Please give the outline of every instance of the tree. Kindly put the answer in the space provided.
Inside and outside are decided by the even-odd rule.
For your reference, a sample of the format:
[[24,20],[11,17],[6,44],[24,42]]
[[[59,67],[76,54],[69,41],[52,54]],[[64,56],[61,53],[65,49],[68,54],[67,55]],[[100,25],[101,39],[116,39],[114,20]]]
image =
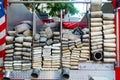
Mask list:
[[[39,4],[35,4],[35,8],[39,13],[43,12],[41,13],[47,13],[47,12],[43,10],[46,9],[49,10],[49,15],[52,16],[56,16],[60,14],[60,10],[63,9],[64,9],[64,12],[65,14],[69,12],[71,15],[75,15],[74,14],[79,12],[74,6],[72,3],[67,4],[69,3],[54,3],[56,4],[49,3],[45,4],[48,6],[44,7],[43,8],[45,9],[40,9],[39,7],[41,4],[40,2]],[[48,1],[59,1],[57,0],[45,0]],[[62,1],[70,1],[68,0],[59,0]],[[28,7],[28,4],[25,5]],[[44,0],[39,0],[41,1],[42,1]],[[37,1],[38,1],[38,0],[34,0]]]

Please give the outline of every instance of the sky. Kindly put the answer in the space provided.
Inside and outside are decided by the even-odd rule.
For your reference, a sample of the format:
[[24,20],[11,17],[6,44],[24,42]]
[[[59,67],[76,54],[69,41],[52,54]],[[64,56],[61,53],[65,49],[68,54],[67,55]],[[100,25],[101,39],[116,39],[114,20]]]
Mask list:
[[[74,3],[74,6],[78,9],[79,13],[72,16],[74,17],[78,17],[82,18],[84,14],[85,12],[86,14],[86,12],[89,8],[91,6],[84,4],[78,3]],[[76,1],[84,1],[82,2],[87,1],[91,1],[89,0],[73,0]],[[108,1],[106,0],[101,0],[104,1]]]

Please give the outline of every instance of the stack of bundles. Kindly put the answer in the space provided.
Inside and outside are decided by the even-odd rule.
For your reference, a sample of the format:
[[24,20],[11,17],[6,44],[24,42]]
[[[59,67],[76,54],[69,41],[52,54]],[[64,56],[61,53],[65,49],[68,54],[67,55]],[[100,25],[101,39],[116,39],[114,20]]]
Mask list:
[[42,53],[43,61],[43,68],[51,68],[52,63],[50,62],[52,62],[51,53],[51,46],[44,46],[43,49],[43,55]]
[[35,68],[41,68],[42,66],[42,55],[41,57],[42,53],[42,47],[35,47],[34,46],[33,51],[32,63],[32,67]]
[[[23,70],[30,69],[31,67],[31,56],[30,58],[31,54],[31,51],[32,37],[28,37],[26,36],[30,36],[32,35],[32,31],[30,30],[31,28],[31,21],[24,21],[22,22],[16,26],[15,26],[14,30],[16,31],[8,31],[8,36],[6,38],[7,42],[6,43],[6,61],[4,62],[6,69],[12,69],[14,68],[16,70]],[[8,65],[9,67],[9,68],[7,67]],[[23,68],[25,69],[22,69]]]
[[52,57],[51,55],[52,59],[52,68],[60,68],[60,59],[61,49],[60,36],[60,32],[56,31],[54,31],[53,34],[53,38],[52,51]]
[[80,61],[85,61],[89,60],[90,56],[90,51],[89,46],[90,48],[89,41],[89,34],[84,34],[82,37],[82,44],[80,57]]
[[60,50],[61,44],[59,43],[56,43],[52,44],[52,57],[51,55],[52,59],[52,68],[60,68],[60,60],[61,48]]
[[24,37],[23,42],[24,40],[23,44],[23,48],[22,57],[22,70],[26,70],[31,69],[31,55],[32,51],[31,53],[32,49],[32,37],[30,36],[26,36],[28,37]]
[[5,58],[4,65],[7,71],[8,70],[13,70],[13,60],[14,46],[14,37],[16,32],[14,31],[8,31],[8,36],[6,36],[6,41],[5,54],[6,52]]
[[116,37],[114,33],[114,14],[112,13],[104,13],[103,16],[103,20],[104,18],[103,22],[104,26],[103,24],[104,39],[104,62],[115,62],[116,61],[115,58],[116,55],[114,51],[115,51],[116,47],[115,40]]
[[40,33],[40,37],[39,44],[42,48],[43,47],[46,45],[47,38],[47,36],[45,32],[45,31],[41,31]]
[[78,69],[78,65],[80,57],[81,45],[81,39],[76,39],[78,40],[74,40],[74,46],[75,46],[71,51],[71,58],[70,56],[71,60],[70,59],[71,63],[70,61],[71,67],[71,69]]
[[[102,4],[101,0],[92,0],[91,3],[91,14],[90,12],[91,20],[91,28],[90,26],[91,30],[91,51],[92,55],[94,55],[99,52],[101,52],[101,54],[103,50],[102,47],[103,43],[102,30],[102,20],[101,16],[102,18],[101,4]],[[96,58],[94,59],[94,56],[93,59],[96,60],[97,59],[97,60],[101,60],[103,58],[96,59],[98,58]]]
[[40,42],[39,44],[40,38],[40,34],[35,34],[33,41],[33,50],[32,63],[32,68],[38,68],[38,69],[42,67],[42,47],[40,47]]
[[62,38],[62,64],[63,68],[70,68],[70,57],[71,53],[68,46],[68,39],[66,38]]
[[62,44],[62,55],[63,53],[62,60],[62,66],[65,68],[78,69],[78,65],[80,56],[81,45],[81,41],[80,36],[74,35],[70,33],[63,33]]
[[55,31],[54,33],[53,31],[53,43],[60,43],[60,32]]
[[23,44],[24,40],[23,42],[24,38],[25,37],[15,37],[15,46],[14,50],[15,48],[13,59],[14,57],[14,62],[13,60],[14,64],[13,62],[14,68],[16,70],[21,70],[22,68],[22,56]]

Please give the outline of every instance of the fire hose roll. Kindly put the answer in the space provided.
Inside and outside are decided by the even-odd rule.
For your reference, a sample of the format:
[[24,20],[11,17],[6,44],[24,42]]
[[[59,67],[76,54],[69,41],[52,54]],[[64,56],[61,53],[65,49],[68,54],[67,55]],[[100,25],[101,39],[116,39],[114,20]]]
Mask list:
[[116,55],[116,53],[114,52],[104,52],[104,57],[109,58],[117,56]]
[[117,60],[114,58],[104,58],[104,60],[103,58],[104,62],[109,63],[113,63]]
[[102,29],[102,27],[91,27],[91,32],[101,31]]
[[103,29],[105,30],[108,29],[112,29],[116,26],[113,24],[109,24],[107,25],[103,25]]
[[108,20],[113,20],[114,18],[114,14],[110,13],[104,13],[103,15],[103,19]]
[[102,26],[102,22],[91,22],[91,27],[95,27]]
[[101,18],[102,14],[102,11],[93,11],[95,12],[91,12],[91,17],[94,18]]
[[91,22],[102,22],[102,18],[91,18]]
[[101,0],[91,0],[91,11],[100,11],[101,10],[101,6],[102,2]]
[[93,53],[93,59],[97,61],[99,61],[103,59],[103,55],[102,52],[97,52]]
[[104,20],[103,23],[105,25],[110,24],[114,24],[114,21],[110,21]]

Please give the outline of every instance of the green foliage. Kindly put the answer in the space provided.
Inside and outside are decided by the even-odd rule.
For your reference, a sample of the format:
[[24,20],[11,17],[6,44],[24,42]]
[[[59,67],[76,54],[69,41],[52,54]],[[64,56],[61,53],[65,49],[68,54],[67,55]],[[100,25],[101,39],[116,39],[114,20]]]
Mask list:
[[[74,6],[72,3],[67,4],[69,3],[57,3],[53,4],[51,3],[47,3],[47,6],[45,7],[43,7],[50,11],[49,14],[51,16],[55,16],[60,14],[60,10],[62,9],[66,12],[63,13],[67,13],[68,11],[71,15],[75,15],[74,14],[79,12]],[[38,8],[39,5],[42,5],[40,4],[34,4],[36,5],[35,8],[39,13],[43,12],[41,13],[47,13],[45,11]],[[48,1],[70,1],[68,0],[45,0]],[[44,1],[42,0],[35,0],[38,1]],[[27,4],[26,6],[28,6]]]

